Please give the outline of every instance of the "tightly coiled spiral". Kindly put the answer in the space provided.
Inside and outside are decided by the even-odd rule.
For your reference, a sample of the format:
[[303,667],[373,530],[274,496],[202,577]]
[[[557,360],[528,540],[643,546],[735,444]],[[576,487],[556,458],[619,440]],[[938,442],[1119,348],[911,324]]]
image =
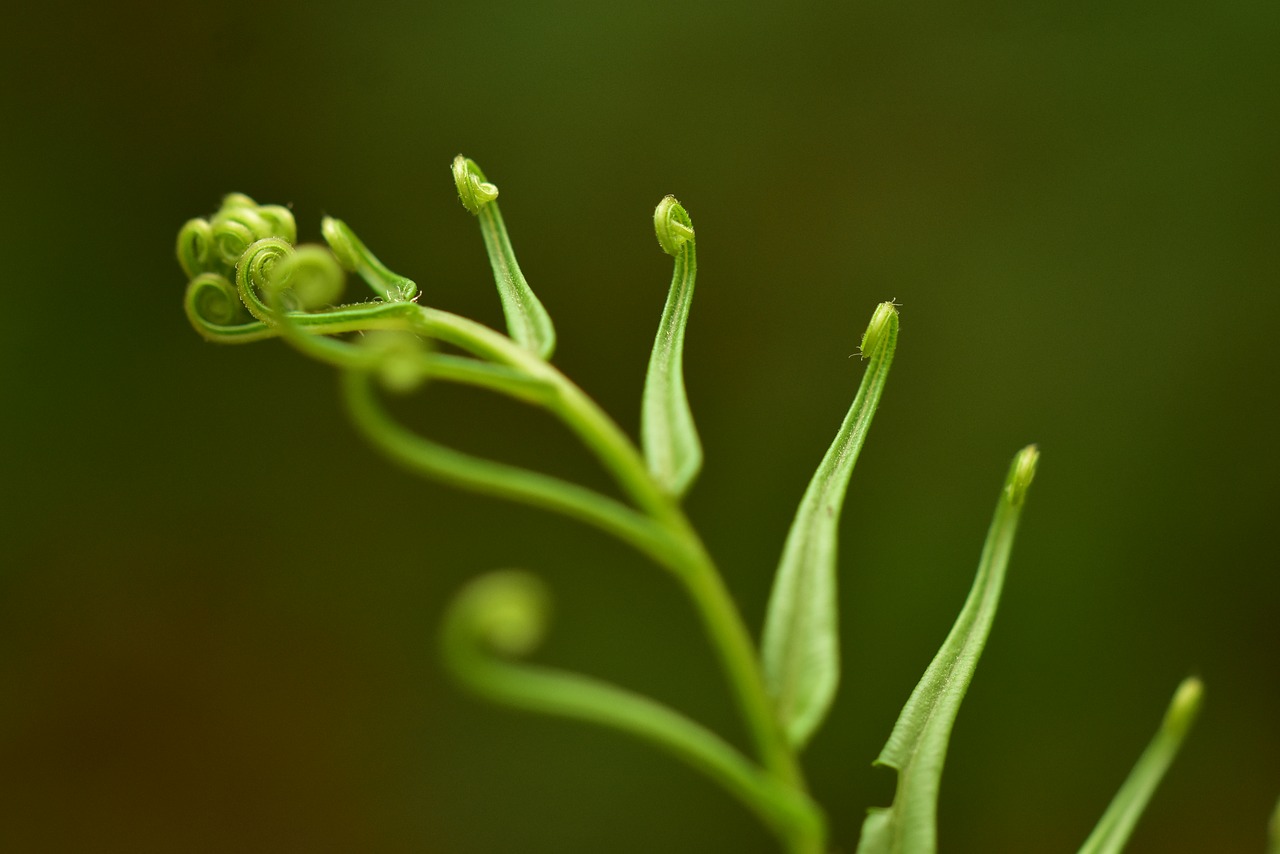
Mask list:
[[695,234],[689,215],[674,195],[666,195],[655,209],[654,218],[655,233],[662,248],[668,255],[677,256],[684,245],[694,239]]
[[258,240],[269,237],[278,237],[292,244],[296,239],[296,223],[292,214],[286,207],[275,205],[259,206],[253,199],[243,194],[234,193],[225,196],[219,209],[210,220],[199,218],[189,220],[179,231],[176,250],[179,262],[190,279],[204,272],[215,272],[231,279],[236,264],[249,245]]
[[254,242],[245,249],[236,266],[236,285],[241,300],[255,318],[267,324],[275,324],[277,307],[292,310],[309,310],[332,304],[340,297],[344,286],[344,273],[330,251],[318,246],[305,246],[296,249],[281,237],[267,237]]
[[497,198],[499,191],[495,184],[489,183],[476,163],[460,154],[453,160],[452,169],[455,184],[462,204],[471,214],[478,214],[483,206]]

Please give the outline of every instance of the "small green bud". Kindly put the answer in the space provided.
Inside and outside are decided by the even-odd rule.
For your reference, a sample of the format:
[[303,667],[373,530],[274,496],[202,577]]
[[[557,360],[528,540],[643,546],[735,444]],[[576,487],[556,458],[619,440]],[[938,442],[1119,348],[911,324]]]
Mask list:
[[474,162],[460,154],[454,160],[452,166],[453,175],[460,200],[466,209],[473,214],[478,214],[482,207],[497,198],[499,191],[495,185],[484,180],[483,174]]
[[201,273],[211,271],[213,267],[213,234],[209,222],[200,218],[195,218],[186,222],[180,230],[177,238],[176,253],[179,263],[190,280]]
[[372,331],[363,337],[363,345],[370,351],[376,354],[376,374],[383,387],[392,393],[406,394],[421,386],[425,378],[422,371],[422,357],[426,349],[426,342],[411,333],[395,331]]
[[1026,447],[1020,451],[1014,460],[1007,487],[1009,498],[1014,506],[1019,506],[1023,503],[1027,491],[1034,477],[1039,457],[1038,447],[1034,444]]
[[189,284],[186,307],[197,328],[201,329],[203,323],[218,325],[229,325],[239,321],[244,310],[235,287],[224,277],[214,272],[204,272],[195,276]]
[[1183,733],[1191,726],[1199,710],[1203,695],[1203,683],[1197,677],[1189,677],[1180,684],[1172,700],[1164,718],[1163,729],[1173,732]]
[[882,344],[888,341],[891,328],[896,322],[897,308],[895,302],[889,301],[878,305],[863,335],[859,349],[860,355],[863,359],[869,358],[875,354]]
[[220,210],[227,210],[239,208],[245,208],[256,209],[258,206],[255,200],[243,193],[229,193],[223,197]]
[[290,243],[296,243],[297,237],[296,221],[291,211],[286,207],[278,205],[266,205],[257,207],[257,212],[270,224],[272,236],[278,237]]
[[545,632],[549,602],[545,588],[537,578],[528,573],[516,570],[506,570],[492,573],[475,580],[460,595],[458,605],[470,623],[474,634],[494,651],[509,656],[524,655],[534,650],[541,642]]
[[654,214],[654,223],[657,239],[663,250],[669,255],[676,256],[684,244],[694,239],[695,233],[686,210],[680,204],[674,195],[666,195],[658,205]]

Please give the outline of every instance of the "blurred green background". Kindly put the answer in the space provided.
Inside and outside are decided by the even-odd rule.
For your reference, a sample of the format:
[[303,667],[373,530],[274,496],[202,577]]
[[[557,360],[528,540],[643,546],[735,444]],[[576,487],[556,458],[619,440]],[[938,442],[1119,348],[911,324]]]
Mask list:
[[[494,179],[522,266],[559,326],[558,364],[632,430],[649,347],[671,272],[651,233],[652,206],[676,192],[697,223],[701,272],[686,351],[688,384],[708,458],[688,505],[754,627],[795,503],[857,388],[856,343],[878,300],[902,303],[900,355],[846,505],[841,548],[845,678],[833,715],[805,757],[841,851],[853,850],[865,806],[891,800],[892,774],[869,767],[907,696],[961,607],[1008,458],[1030,440],[1044,452],[994,633],[955,730],[941,797],[940,836],[945,852],[1074,851],[1151,735],[1178,680],[1194,672],[1208,685],[1201,721],[1139,828],[1130,851],[1259,851],[1280,784],[1280,573],[1275,549],[1280,106],[1275,1],[911,3],[403,3],[50,4],[6,23],[1,50],[7,329],[1,340],[0,485],[0,850],[20,852],[773,852],[773,841],[734,801],[671,759],[613,734],[491,707],[461,694],[440,671],[434,645],[441,609],[464,580],[497,566],[525,566],[545,576],[558,597],[555,631],[542,657],[647,691],[742,740],[733,710],[691,613],[671,582],[634,554],[577,524],[414,480],[360,443],[337,404],[334,375],[275,342],[231,349],[203,343],[185,323],[175,230],[233,190],[294,207],[304,239],[317,240],[322,213],[343,216],[390,266],[418,280],[430,304],[501,323],[477,227],[456,201],[448,165],[462,150]],[[408,413],[431,436],[595,484],[602,476],[549,419],[477,394],[430,388]]]

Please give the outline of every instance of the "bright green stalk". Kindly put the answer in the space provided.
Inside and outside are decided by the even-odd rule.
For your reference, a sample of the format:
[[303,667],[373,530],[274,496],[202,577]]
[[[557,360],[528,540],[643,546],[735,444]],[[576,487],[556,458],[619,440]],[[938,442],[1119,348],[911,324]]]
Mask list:
[[656,233],[663,250],[675,258],[673,277],[648,366],[642,402],[641,437],[648,468],[655,480],[672,495],[679,497],[687,492],[702,466],[702,449],[686,394],[683,373],[683,349],[685,332],[696,279],[696,250],[693,229],[687,211],[669,194],[658,206],[654,216]]
[[1189,677],[1180,684],[1166,712],[1159,730],[1139,759],[1097,825],[1080,850],[1080,854],[1120,854],[1159,783],[1177,754],[1198,713],[1202,701],[1203,687],[1199,679]]
[[883,391],[896,347],[899,320],[894,304],[886,302],[877,307],[863,340],[862,353],[871,359],[859,389],[836,437],[814,475],[802,499],[786,541],[770,599],[763,636],[763,662],[767,684],[779,718],[794,749],[801,749],[824,719],[835,696],[839,677],[839,662],[836,558],[839,518],[850,478]]
[[640,509],[651,516],[664,531],[665,551],[648,551],[649,555],[674,573],[687,590],[726,673],[761,759],[770,771],[789,784],[803,789],[803,780],[797,760],[776,720],[766,688],[755,647],[738,611],[706,549],[674,499],[653,481],[639,452],[621,429],[583,392],[555,368],[487,327],[445,312],[424,308],[411,326],[416,331],[524,371],[547,382],[554,389],[545,406],[580,437]]
[[1035,445],[1023,449],[1013,460],[986,540],[973,586],[955,625],[906,704],[887,743],[875,763],[898,771],[896,795],[890,808],[871,808],[864,822],[857,854],[934,854],[936,850],[936,816],[938,792],[950,733],[993,623],[1023,502],[1035,471],[1038,455]]

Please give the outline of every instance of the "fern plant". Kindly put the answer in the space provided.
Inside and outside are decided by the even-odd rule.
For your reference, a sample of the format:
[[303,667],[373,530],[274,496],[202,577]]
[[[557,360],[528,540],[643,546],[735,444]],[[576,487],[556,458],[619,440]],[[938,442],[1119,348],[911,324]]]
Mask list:
[[[809,794],[799,760],[803,748],[827,716],[838,686],[837,541],[842,502],[888,378],[898,341],[899,313],[893,301],[876,306],[859,348],[867,367],[852,405],[799,503],[777,570],[759,646],[742,619],[712,558],[680,505],[701,467],[702,451],[683,381],[683,342],[697,275],[695,230],[686,209],[671,195],[658,203],[653,220],[659,246],[673,258],[673,276],[649,362],[643,396],[639,447],[592,399],[551,364],[556,338],[551,318],[520,270],[497,201],[498,191],[474,162],[459,155],[451,169],[462,206],[478,219],[506,319],[506,333],[420,303],[416,284],[384,266],[344,222],[328,217],[321,224],[326,245],[296,245],[296,226],[290,210],[232,193],[210,219],[191,219],[178,232],[177,257],[188,278],[185,309],[195,330],[214,343],[244,343],[279,337],[308,357],[338,368],[347,413],[367,440],[398,465],[445,483],[554,511],[595,526],[648,556],[685,591],[700,620],[751,738],[748,752],[670,707],[605,681],[525,661],[546,631],[547,591],[535,577],[522,571],[496,571],[461,590],[441,632],[444,662],[462,684],[494,702],[617,729],[654,744],[709,776],[754,812],[787,854],[824,854],[830,845],[824,811]],[[1020,518],[1040,455],[1033,445],[1015,454],[1000,492],[970,594],[953,628],[908,700],[877,762],[898,772],[893,804],[868,810],[857,851],[861,854],[928,854],[935,851],[937,802],[949,735],[992,626]],[[405,394],[427,381],[461,383],[544,408],[573,432],[617,483],[624,501],[549,475],[475,456],[435,443],[397,423],[383,403],[384,394]],[[1203,688],[1194,677],[1180,685],[1155,737],[1080,850],[1092,854],[1120,851],[1196,716]],[[374,293],[366,302],[339,303],[347,271],[359,275]]]

